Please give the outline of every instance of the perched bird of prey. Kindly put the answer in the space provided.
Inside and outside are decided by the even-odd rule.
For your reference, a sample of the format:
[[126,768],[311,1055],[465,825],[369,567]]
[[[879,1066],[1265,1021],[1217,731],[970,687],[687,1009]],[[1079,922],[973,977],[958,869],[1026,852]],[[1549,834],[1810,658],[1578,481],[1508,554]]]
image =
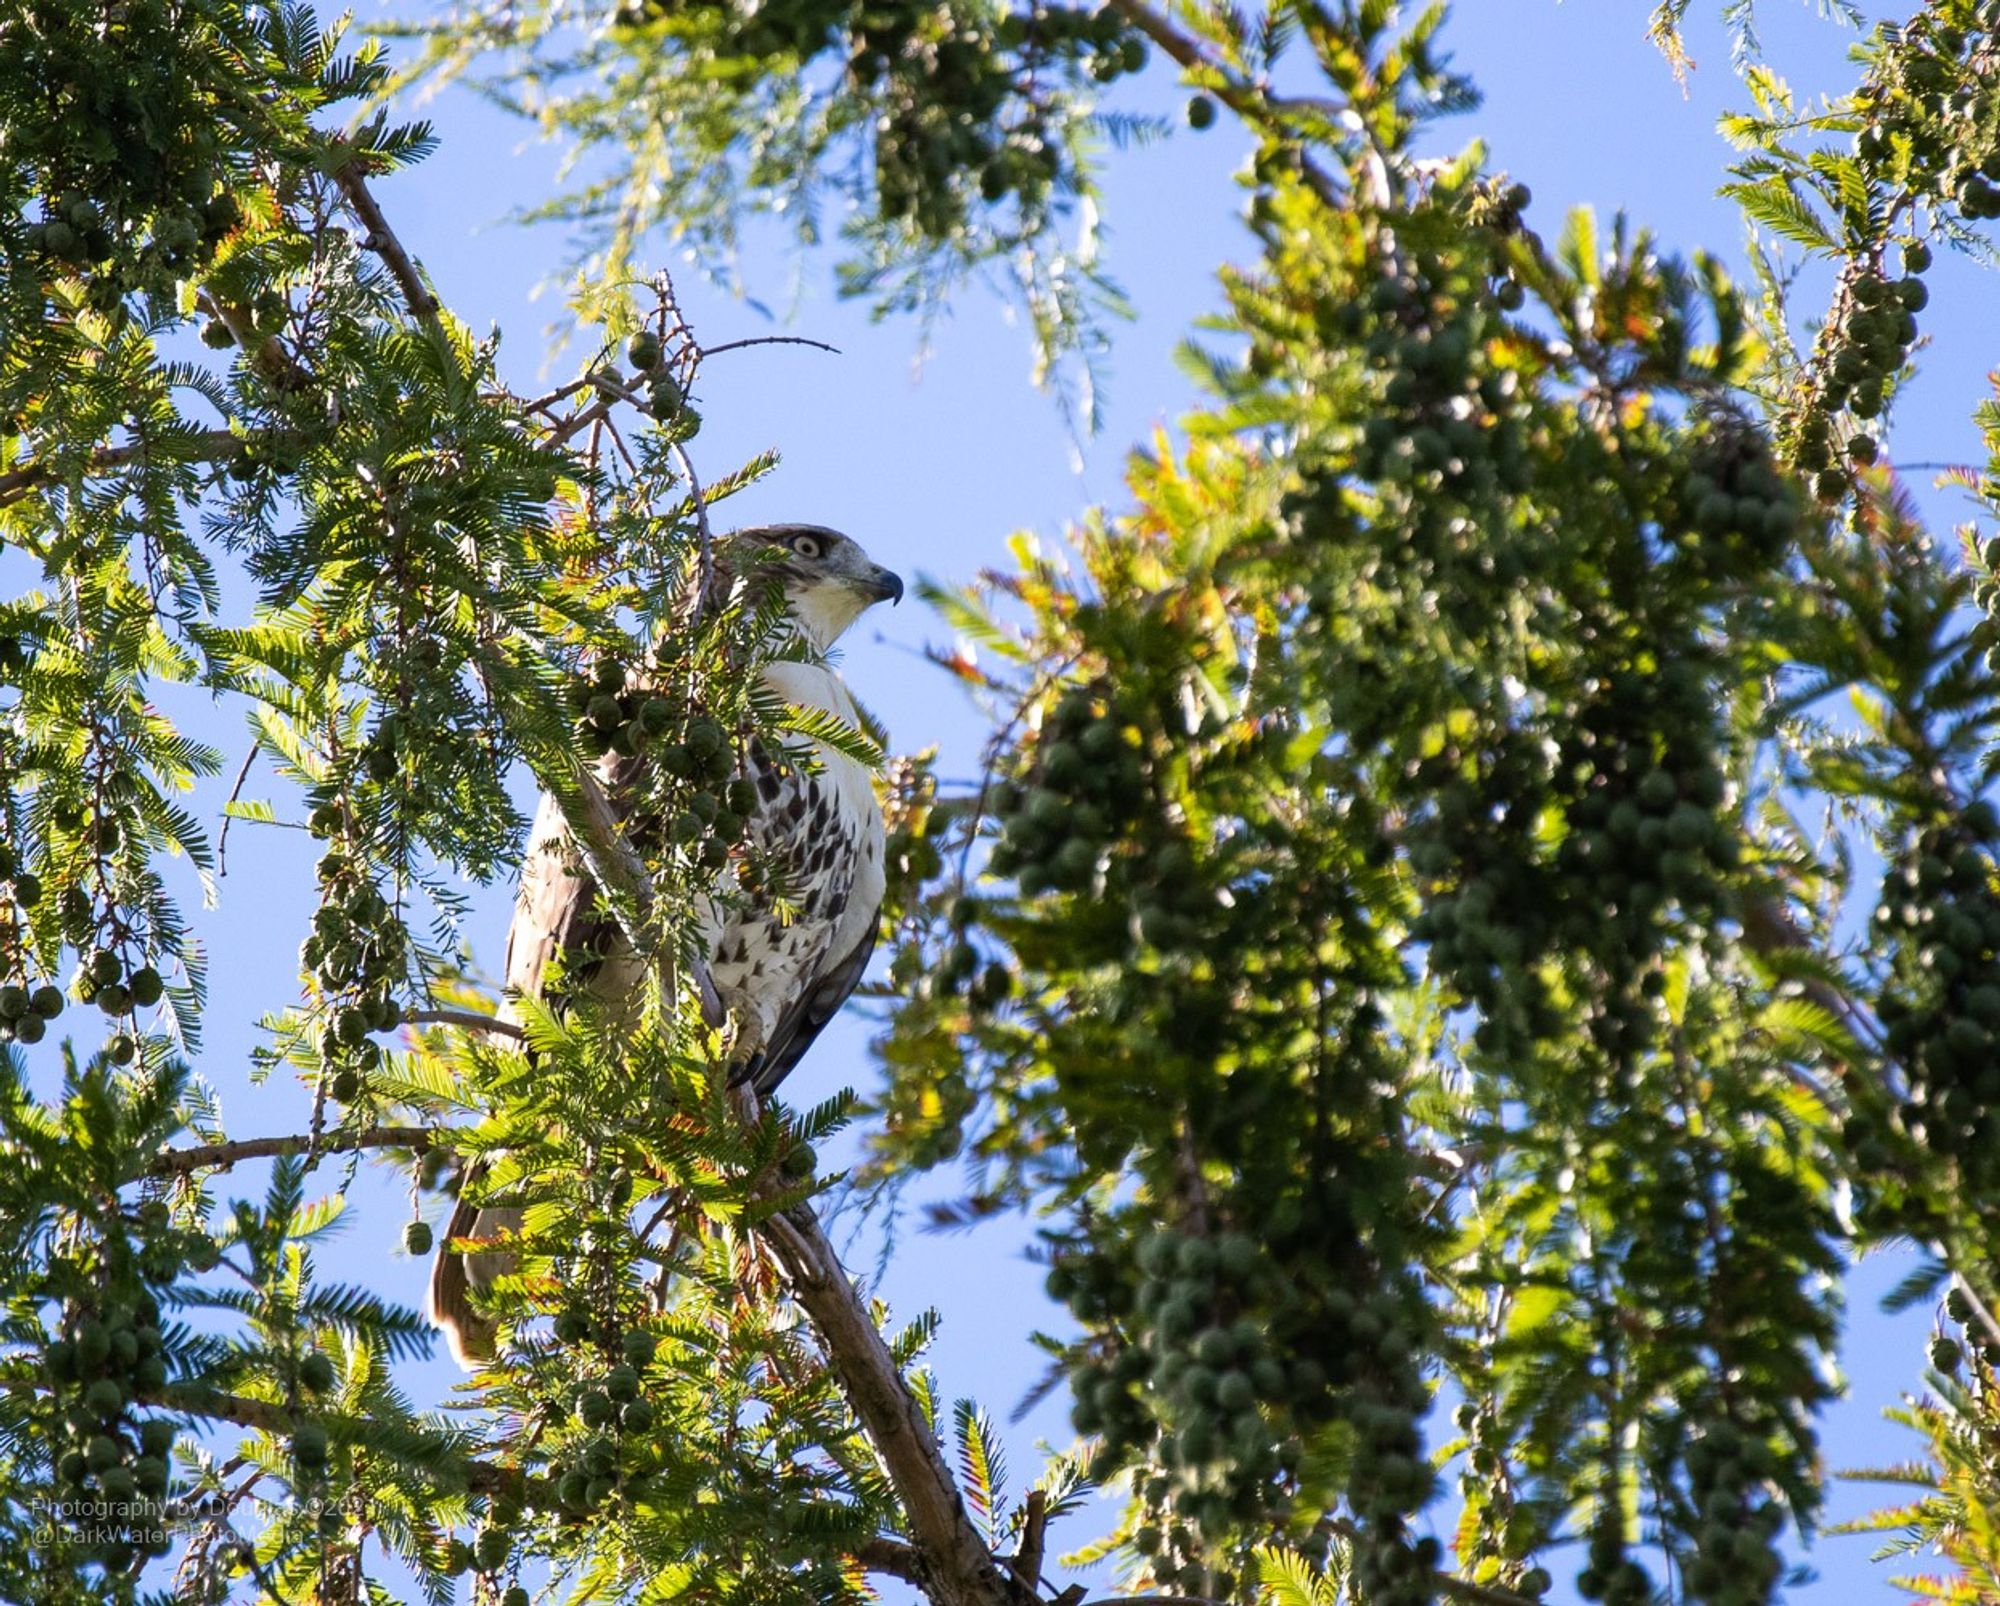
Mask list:
[[[738,771],[756,786],[756,805],[746,818],[745,839],[778,867],[791,906],[788,919],[756,900],[708,903],[699,917],[712,981],[733,1025],[731,1079],[767,1097],[788,1076],[859,982],[875,943],[884,883],[885,827],[867,766],[815,739],[816,767],[789,765],[752,741]],[[854,540],[822,525],[787,524],[744,529],[716,541],[716,565],[724,581],[752,566],[781,583],[791,625],[811,648],[813,661],[770,662],[762,672],[770,687],[792,705],[827,711],[850,728],[860,725],[858,708],[824,655],[869,606],[903,596],[901,578],[871,561]],[[506,983],[514,996],[540,997],[551,962],[564,955],[569,983],[614,998],[638,985],[637,966],[605,911],[553,799],[544,795],[534,822],[507,948]],[[520,1210],[503,1206],[475,1207],[460,1196],[432,1270],[429,1311],[461,1365],[470,1368],[492,1357],[495,1326],[474,1308],[469,1295],[505,1272],[512,1258],[504,1251],[452,1249],[453,1240],[487,1240],[520,1227]],[[598,768],[615,808],[643,760],[608,755]]]

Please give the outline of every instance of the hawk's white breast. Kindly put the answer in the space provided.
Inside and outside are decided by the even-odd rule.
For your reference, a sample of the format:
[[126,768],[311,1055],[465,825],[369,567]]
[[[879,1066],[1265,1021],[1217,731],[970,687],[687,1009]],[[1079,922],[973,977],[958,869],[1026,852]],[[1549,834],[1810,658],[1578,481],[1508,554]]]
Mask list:
[[[818,769],[752,772],[761,798],[748,827],[757,846],[783,865],[796,912],[788,922],[762,909],[717,909],[707,921],[712,977],[738,1027],[737,1055],[761,1047],[774,1026],[830,965],[838,965],[870,936],[884,890],[884,827],[868,767],[815,739]],[[858,710],[836,672],[821,665],[781,662],[765,668],[765,681],[791,704],[829,712],[849,726],[859,727]]]

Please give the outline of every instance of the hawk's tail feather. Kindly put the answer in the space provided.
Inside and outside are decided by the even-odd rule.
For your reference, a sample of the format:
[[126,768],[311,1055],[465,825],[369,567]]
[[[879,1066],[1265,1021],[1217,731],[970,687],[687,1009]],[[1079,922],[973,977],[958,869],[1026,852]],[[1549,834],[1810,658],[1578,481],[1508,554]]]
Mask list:
[[444,1238],[436,1253],[429,1287],[428,1316],[443,1333],[454,1360],[466,1371],[476,1371],[494,1359],[499,1325],[475,1307],[473,1296],[513,1267],[514,1256],[503,1252],[454,1250],[453,1240],[489,1238],[519,1228],[523,1214],[517,1208],[476,1206],[460,1193]]

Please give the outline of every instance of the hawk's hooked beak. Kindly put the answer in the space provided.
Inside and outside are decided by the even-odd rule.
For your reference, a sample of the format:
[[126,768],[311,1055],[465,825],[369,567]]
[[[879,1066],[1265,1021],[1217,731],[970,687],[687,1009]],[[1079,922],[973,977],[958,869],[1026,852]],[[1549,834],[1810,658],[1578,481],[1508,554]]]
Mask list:
[[887,600],[899,604],[904,595],[904,582],[896,573],[878,565],[873,567],[861,583],[861,588],[875,601]]

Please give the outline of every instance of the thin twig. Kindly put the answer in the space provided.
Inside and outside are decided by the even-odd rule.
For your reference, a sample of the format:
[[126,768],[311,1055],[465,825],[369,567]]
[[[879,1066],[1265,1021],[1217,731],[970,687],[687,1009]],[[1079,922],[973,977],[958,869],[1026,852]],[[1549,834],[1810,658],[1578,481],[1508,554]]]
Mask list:
[[586,428],[599,423],[610,414],[611,403],[609,399],[601,398],[561,424],[552,426],[549,439],[554,444],[563,446]]
[[819,340],[794,336],[766,336],[740,339],[701,349],[701,355],[704,359],[732,351],[758,346],[779,344],[802,345],[837,355],[842,354],[839,348]]
[[[143,1174],[156,1177],[180,1175],[207,1169],[227,1169],[242,1161],[306,1154],[315,1148],[315,1141],[310,1134],[228,1141],[158,1151]],[[352,1133],[336,1133],[320,1137],[316,1145],[319,1152],[349,1152],[386,1147],[428,1149],[438,1136],[433,1128],[413,1126],[383,1126]]]
[[[142,1401],[186,1414],[226,1421],[276,1435],[288,1435],[303,1421],[320,1420],[276,1403],[217,1391],[194,1384],[171,1384],[158,1391],[141,1395]],[[464,1467],[469,1490],[482,1495],[526,1490],[532,1482],[517,1468],[475,1461]]]
[[605,426],[612,442],[630,472],[636,477],[641,473],[640,468],[632,454],[626,445],[614,419],[607,416]]
[[236,777],[230,793],[225,802],[222,823],[218,833],[216,848],[217,874],[219,878],[226,877],[226,842],[233,816],[229,812],[229,806],[237,801],[259,750],[254,742],[248,751]]
[[473,1011],[446,1007],[433,1007],[406,1011],[402,1017],[404,1023],[414,1025],[448,1025],[507,1038],[516,1042],[525,1041],[525,1032],[519,1024],[502,1018]]
[[[1975,1322],[1986,1330],[1989,1342],[2000,1342],[2000,1322],[1981,1297],[1961,1273],[1953,1272],[1951,1282],[1974,1313]],[[1967,1322],[1968,1327],[1975,1324]]]
[[582,390],[590,387],[592,382],[590,376],[586,375],[541,397],[522,403],[522,410],[530,412],[542,412]]
[[[271,438],[269,434],[241,435],[219,428],[188,437],[163,441],[146,439],[94,451],[84,468],[89,475],[141,462],[157,454],[172,462],[218,461],[233,458],[260,441]],[[0,474],[0,502],[4,502],[57,477],[55,467],[38,461]]]
[[[1108,0],[1109,4],[1252,128],[1262,128],[1291,139],[1297,136],[1285,123],[1280,110],[1282,104],[1256,85],[1248,83],[1213,61],[1195,41],[1143,0]],[[1319,199],[1330,208],[1341,209],[1342,202],[1338,186],[1316,163],[1300,154],[1300,172]],[[1311,108],[1317,115],[1338,114],[1338,110],[1316,102]]]
[[705,491],[682,444],[675,440],[670,448],[688,479],[699,535],[699,563],[694,617],[698,619],[709,601],[714,582],[714,539],[708,513]]

